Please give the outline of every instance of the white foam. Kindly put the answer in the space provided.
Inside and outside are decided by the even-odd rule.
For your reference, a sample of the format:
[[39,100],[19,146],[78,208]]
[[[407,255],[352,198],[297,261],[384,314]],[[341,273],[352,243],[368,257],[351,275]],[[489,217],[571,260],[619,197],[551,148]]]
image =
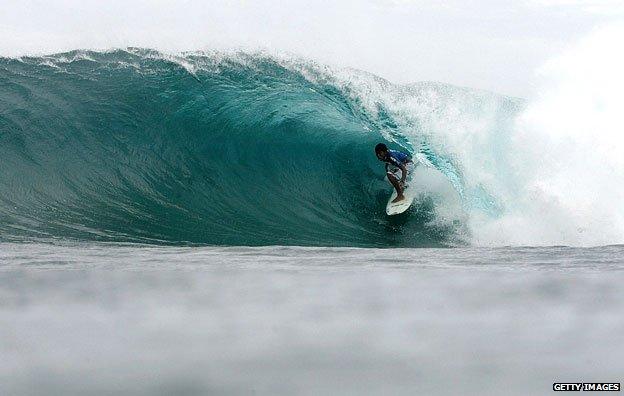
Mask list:
[[593,245],[624,243],[624,72],[624,58],[620,47],[624,39],[624,25],[613,25],[594,32],[568,51],[550,61],[539,71],[544,82],[539,94],[518,119],[509,149],[510,167],[517,188],[499,192],[508,204],[504,215],[496,220],[473,217],[473,229],[477,242],[485,244],[548,244]]

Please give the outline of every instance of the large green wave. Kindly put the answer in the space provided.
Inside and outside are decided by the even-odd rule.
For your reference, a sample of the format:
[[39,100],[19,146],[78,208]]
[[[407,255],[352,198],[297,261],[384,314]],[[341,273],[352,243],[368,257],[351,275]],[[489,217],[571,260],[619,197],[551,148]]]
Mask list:
[[[457,243],[465,229],[460,222],[436,222],[435,200],[422,196],[406,215],[388,219],[384,210],[391,186],[383,179],[383,167],[375,158],[372,147],[381,141],[408,151],[421,153],[450,181],[459,195],[465,195],[460,168],[425,140],[416,141],[393,112],[350,87],[349,80],[366,80],[382,89],[391,83],[359,71],[339,78],[321,66],[295,61],[286,62],[263,54],[188,54],[173,57],[142,48],[103,52],[77,51],[49,56],[0,59],[0,229],[2,239],[61,238],[177,244],[356,246],[437,246]],[[405,87],[401,93],[417,99],[420,87]],[[412,133],[422,126],[411,125]]]

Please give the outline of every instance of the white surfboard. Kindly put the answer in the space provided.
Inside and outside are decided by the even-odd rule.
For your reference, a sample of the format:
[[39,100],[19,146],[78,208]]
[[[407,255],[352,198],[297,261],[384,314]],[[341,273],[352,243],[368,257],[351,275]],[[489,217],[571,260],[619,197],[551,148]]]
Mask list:
[[404,194],[405,198],[399,202],[393,203],[391,202],[398,196],[395,188],[387,204],[386,209],[386,213],[389,215],[396,215],[404,212],[410,207],[413,202],[416,195],[416,191],[407,184],[404,189]]

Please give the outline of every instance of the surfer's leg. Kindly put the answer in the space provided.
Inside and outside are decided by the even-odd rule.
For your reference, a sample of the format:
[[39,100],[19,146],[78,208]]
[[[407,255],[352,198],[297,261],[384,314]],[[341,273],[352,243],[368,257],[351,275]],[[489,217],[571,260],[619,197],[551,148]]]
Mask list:
[[397,192],[397,197],[391,202],[397,202],[402,200],[405,198],[403,194],[403,189],[399,180],[395,175],[389,172],[388,172],[387,176],[391,184],[393,185]]

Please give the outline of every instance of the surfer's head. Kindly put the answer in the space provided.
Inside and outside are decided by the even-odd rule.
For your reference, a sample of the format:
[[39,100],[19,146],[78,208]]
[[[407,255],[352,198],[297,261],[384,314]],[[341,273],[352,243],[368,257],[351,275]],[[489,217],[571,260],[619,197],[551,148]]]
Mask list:
[[385,157],[388,151],[388,150],[387,146],[383,143],[378,143],[375,147],[375,152],[378,159],[383,160]]

